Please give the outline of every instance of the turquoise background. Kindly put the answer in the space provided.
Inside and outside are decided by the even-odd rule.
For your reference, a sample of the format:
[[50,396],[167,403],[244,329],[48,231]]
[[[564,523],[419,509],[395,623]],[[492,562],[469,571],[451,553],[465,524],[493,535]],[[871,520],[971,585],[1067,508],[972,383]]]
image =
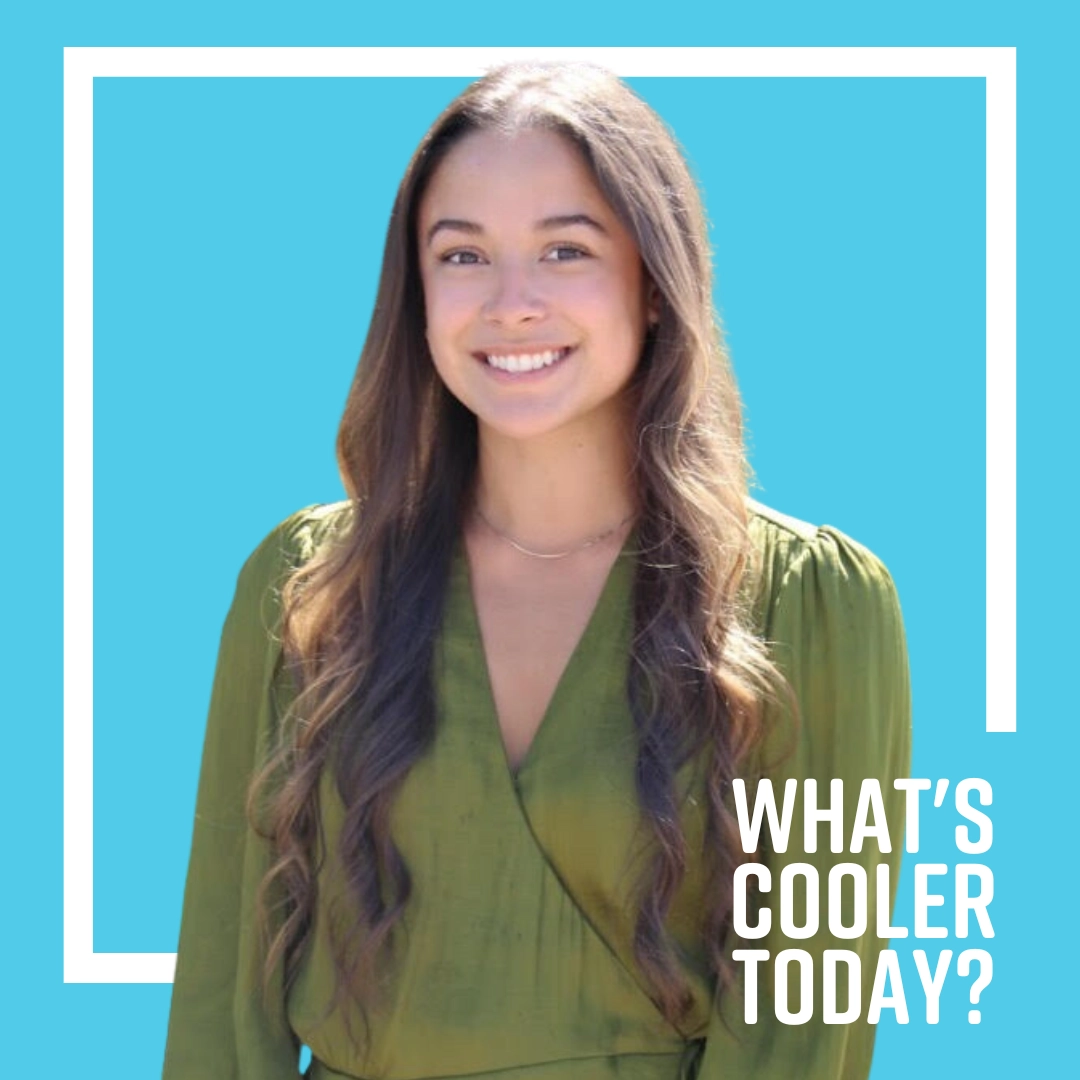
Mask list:
[[[537,16],[483,3],[372,17],[357,5],[321,4],[309,10],[235,3],[223,6],[49,5],[6,17],[0,29],[4,170],[0,429],[9,571],[5,585],[7,886],[3,899],[15,991],[5,1068],[18,1075],[147,1078],[160,1071],[169,987],[62,984],[61,733],[62,46],[66,45],[683,44],[738,45],[1016,45],[1019,50],[1019,733],[984,733],[984,96],[982,80],[633,80],[679,135],[705,190],[716,252],[717,296],[747,406],[760,499],[801,518],[838,525],[874,549],[893,570],[906,612],[915,698],[915,776],[988,778],[994,787],[994,966],[979,1028],[966,1024],[968,980],[949,973],[938,1027],[924,1025],[911,949],[981,947],[983,942],[898,941],[912,1023],[882,1022],[873,1079],[1062,1072],[1073,931],[1071,834],[1064,787],[1077,746],[1069,690],[1075,585],[1051,537],[1068,537],[1077,346],[1064,321],[1077,296],[1074,41],[1063,7],[968,4],[703,6],[614,18],[556,2]],[[339,497],[331,439],[367,322],[392,190],[420,133],[464,80],[100,80],[95,85],[95,946],[100,951],[171,951],[175,944],[201,734],[218,632],[241,560],[274,523],[299,506]],[[926,810],[920,861],[956,863],[952,812]],[[912,856],[906,857],[896,922],[911,926]],[[1032,896],[1035,866],[1054,885]],[[1059,864],[1035,846],[1048,834]]]

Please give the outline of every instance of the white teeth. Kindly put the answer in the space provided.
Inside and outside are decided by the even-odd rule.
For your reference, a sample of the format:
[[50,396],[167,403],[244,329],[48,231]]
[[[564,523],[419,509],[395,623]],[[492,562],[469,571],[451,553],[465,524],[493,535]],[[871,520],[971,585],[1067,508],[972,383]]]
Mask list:
[[568,349],[556,349],[533,354],[516,354],[498,355],[486,354],[485,358],[488,364],[501,370],[509,372],[524,372],[536,370],[550,365],[564,356]]

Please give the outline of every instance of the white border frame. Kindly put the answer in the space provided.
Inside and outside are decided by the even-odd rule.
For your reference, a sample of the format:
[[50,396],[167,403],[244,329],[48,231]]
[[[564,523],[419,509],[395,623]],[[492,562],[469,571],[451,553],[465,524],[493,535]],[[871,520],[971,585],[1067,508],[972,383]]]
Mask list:
[[64,65],[64,981],[72,983],[169,983],[174,977],[175,953],[96,953],[93,948],[93,84],[94,77],[296,77],[478,76],[497,63],[516,58],[591,59],[624,76],[768,77],[974,77],[986,80],[986,731],[1009,732],[1016,730],[1016,409],[1016,50],[1012,48],[65,48]]

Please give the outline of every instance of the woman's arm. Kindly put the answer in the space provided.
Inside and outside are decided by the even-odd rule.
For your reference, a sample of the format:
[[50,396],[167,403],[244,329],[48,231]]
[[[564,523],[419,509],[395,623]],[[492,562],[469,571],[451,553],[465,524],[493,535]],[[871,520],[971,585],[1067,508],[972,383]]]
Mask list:
[[[782,531],[772,559],[773,597],[766,616],[766,632],[775,659],[799,699],[800,718],[793,742],[791,725],[780,725],[764,750],[764,774],[771,779],[779,807],[788,778],[799,782],[786,853],[775,852],[768,831],[763,859],[771,874],[771,891],[760,898],[772,911],[772,929],[765,938],[738,942],[738,948],[769,951],[769,959],[758,965],[757,1023],[749,1025],[744,1020],[744,967],[737,964],[738,985],[722,996],[713,1014],[698,1080],[738,1077],[742,1080],[865,1080],[870,1068],[875,1030],[866,1020],[878,954],[889,942],[876,938],[877,864],[887,864],[891,889],[895,892],[902,850],[903,801],[892,780],[908,775],[910,748],[910,700],[905,640],[896,592],[887,571],[873,555],[835,530],[807,530],[808,535]],[[821,930],[810,939],[789,938],[781,931],[779,898],[783,869],[794,863],[808,863],[818,871]],[[836,938],[829,933],[827,894],[830,868],[840,863],[857,863],[866,873],[868,926],[859,939]],[[783,1023],[775,1016],[773,972],[776,955],[787,948],[808,952],[814,967],[814,1005],[812,1017],[803,1024]],[[861,1016],[851,1024],[825,1024],[822,1007],[822,972],[825,949],[857,952],[861,968]],[[804,781],[816,778],[818,809],[830,806],[830,781],[843,780],[843,852],[831,852],[829,824],[818,824],[816,852],[804,848]],[[875,838],[864,841],[860,853],[849,850],[861,789],[866,778],[879,781],[892,850],[882,853]],[[791,1006],[797,1006],[799,967],[790,966]],[[803,924],[802,881],[796,887],[795,923]],[[853,925],[851,900],[843,907],[843,924]],[[842,968],[839,1011],[848,1004]],[[854,887],[849,877],[843,888],[850,899]],[[751,809],[755,792],[747,784]]]
[[222,636],[205,739],[164,1066],[164,1080],[294,1080],[298,1075],[298,1043],[286,1021],[284,996],[279,979],[268,996],[263,996],[261,947],[255,919],[255,894],[270,859],[267,845],[248,826],[245,811],[247,787],[277,721],[271,688],[280,650],[277,640],[278,591],[295,552],[306,514],[302,511],[277,528],[255,551],[242,569]]

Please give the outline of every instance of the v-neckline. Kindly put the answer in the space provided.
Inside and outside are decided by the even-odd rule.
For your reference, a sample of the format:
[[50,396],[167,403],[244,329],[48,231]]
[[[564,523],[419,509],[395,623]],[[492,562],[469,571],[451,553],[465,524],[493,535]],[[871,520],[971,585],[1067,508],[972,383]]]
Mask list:
[[631,530],[608,570],[597,599],[581,633],[560,674],[530,742],[517,766],[511,765],[495,700],[489,665],[472,584],[472,576],[464,541],[460,537],[454,556],[453,575],[464,620],[462,628],[467,634],[482,671],[484,691],[483,705],[485,734],[493,737],[500,753],[504,772],[513,788],[517,793],[524,773],[531,770],[537,758],[537,745],[547,738],[560,711],[562,700],[576,679],[578,670],[592,649],[601,630],[610,621],[609,614],[618,597],[629,592],[635,532]]

